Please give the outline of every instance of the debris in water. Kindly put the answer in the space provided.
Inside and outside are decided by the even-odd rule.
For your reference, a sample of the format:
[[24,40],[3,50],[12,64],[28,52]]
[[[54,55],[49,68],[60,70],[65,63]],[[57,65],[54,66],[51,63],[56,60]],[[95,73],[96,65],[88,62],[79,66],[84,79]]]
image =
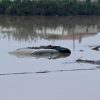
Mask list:
[[42,58],[53,59],[64,58],[70,56],[71,52],[68,48],[66,48],[58,46],[47,45],[47,46],[33,47],[29,47],[18,49],[9,53],[9,54],[14,55],[18,57],[29,57]]
[[96,46],[91,49],[93,50],[100,51],[100,46]]
[[75,61],[79,63],[84,63],[95,64],[100,65],[100,60],[85,60],[79,59]]

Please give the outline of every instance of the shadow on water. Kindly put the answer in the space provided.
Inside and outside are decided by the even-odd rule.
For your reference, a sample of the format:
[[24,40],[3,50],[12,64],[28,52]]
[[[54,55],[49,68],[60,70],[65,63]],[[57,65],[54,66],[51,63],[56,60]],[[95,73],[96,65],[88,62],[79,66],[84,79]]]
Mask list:
[[0,76],[4,76],[13,75],[21,75],[34,74],[41,74],[52,73],[65,72],[70,72],[83,71],[88,71],[99,70],[100,68],[100,66],[98,66],[94,68],[80,69],[75,69],[61,70],[56,70],[52,71],[48,70],[43,71],[31,72],[27,72],[13,73],[1,73]]

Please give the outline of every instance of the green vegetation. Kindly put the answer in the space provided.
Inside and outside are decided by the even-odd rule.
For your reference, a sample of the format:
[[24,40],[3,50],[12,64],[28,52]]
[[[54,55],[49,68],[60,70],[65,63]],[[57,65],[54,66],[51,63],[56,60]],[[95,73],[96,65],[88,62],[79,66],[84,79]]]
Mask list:
[[90,2],[90,0],[86,0],[86,2],[79,2],[76,0],[0,0],[0,14],[5,15],[27,15],[25,16],[32,15],[58,15],[60,16],[65,15],[63,16],[68,15],[100,15],[100,2],[96,3],[97,2]]

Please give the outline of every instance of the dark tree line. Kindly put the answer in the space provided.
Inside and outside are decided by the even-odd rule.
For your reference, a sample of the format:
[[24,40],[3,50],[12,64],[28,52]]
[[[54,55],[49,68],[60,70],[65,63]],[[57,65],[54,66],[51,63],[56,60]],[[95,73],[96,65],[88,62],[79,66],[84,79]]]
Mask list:
[[0,14],[5,15],[27,15],[25,16],[32,15],[58,15],[60,16],[65,15],[63,16],[68,15],[100,15],[100,3],[91,2],[91,0],[86,0],[86,2],[79,2],[76,0],[0,0]]

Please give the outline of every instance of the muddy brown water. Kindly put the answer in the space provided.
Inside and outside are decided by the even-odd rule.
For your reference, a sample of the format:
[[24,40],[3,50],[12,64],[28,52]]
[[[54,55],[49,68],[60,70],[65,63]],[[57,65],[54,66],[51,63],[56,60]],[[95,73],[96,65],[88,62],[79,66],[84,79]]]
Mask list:
[[[100,69],[99,71],[100,66],[99,64],[83,63],[79,63],[75,61],[80,58],[84,60],[92,60],[92,61],[96,60],[96,61],[100,60],[100,52],[95,50],[92,50],[93,47],[98,46],[100,45],[100,17],[98,16],[83,16],[55,17],[46,17],[42,16],[42,17],[37,16],[31,17],[27,17],[21,16],[23,17],[12,16],[14,17],[8,16],[0,16],[0,43],[1,47],[0,52],[1,57],[0,58],[0,96],[1,100],[26,100],[30,99],[31,100],[35,99],[36,100],[67,100],[65,99],[74,100],[100,100]],[[13,54],[9,53],[21,48],[32,47],[46,46],[48,45],[60,46],[66,48],[67,48],[71,50],[71,55],[69,56],[61,56],[57,59],[49,59],[48,55],[44,56],[40,56],[36,57],[27,55]]]

